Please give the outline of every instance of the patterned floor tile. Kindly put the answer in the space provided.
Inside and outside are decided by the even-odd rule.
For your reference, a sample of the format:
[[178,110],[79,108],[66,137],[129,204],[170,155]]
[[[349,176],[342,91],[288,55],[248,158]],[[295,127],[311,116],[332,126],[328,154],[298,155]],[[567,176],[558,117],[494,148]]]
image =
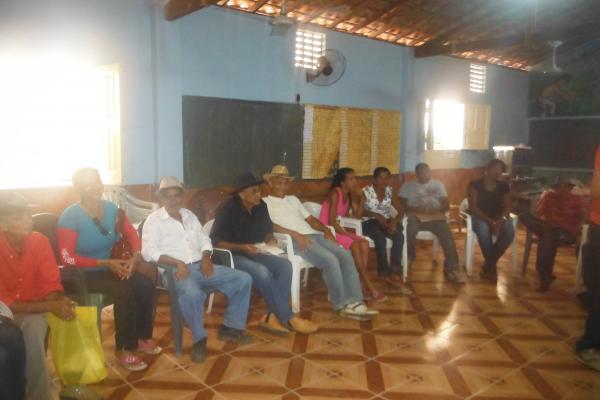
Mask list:
[[[381,313],[373,321],[361,322],[342,318],[332,311],[320,272],[311,270],[308,287],[302,290],[302,309],[300,315],[318,324],[319,331],[312,335],[289,334],[278,337],[259,329],[258,324],[266,311],[264,301],[254,293],[246,331],[254,337],[251,344],[242,346],[218,340],[217,334],[226,305],[223,296],[217,295],[212,313],[206,315],[209,357],[202,364],[191,362],[190,351],[193,341],[189,327],[183,328],[184,355],[175,358],[172,340],[169,298],[164,294],[159,297],[154,336],[165,349],[161,356],[143,356],[149,367],[146,371],[131,373],[120,366],[114,352],[114,331],[112,307],[103,310],[102,337],[109,373],[107,380],[90,386],[108,400],[145,399],[192,400],[301,400],[305,399],[440,400],[572,400],[599,400],[600,375],[578,363],[572,349],[584,326],[585,312],[573,296],[574,258],[568,251],[559,251],[555,271],[558,278],[549,293],[536,293],[537,279],[532,256],[526,277],[514,279],[511,275],[510,253],[501,260],[498,285],[482,282],[478,276],[481,260],[480,250],[476,251],[473,275],[464,286],[444,283],[442,263],[432,267],[430,246],[419,247],[408,285],[416,292],[413,297],[390,292],[376,276],[374,256],[370,260],[370,276],[389,297],[385,303],[369,303]],[[458,235],[457,246],[462,254],[464,234]],[[54,393],[60,392],[60,382],[54,378]],[[522,247],[524,236],[520,230],[518,237]]]

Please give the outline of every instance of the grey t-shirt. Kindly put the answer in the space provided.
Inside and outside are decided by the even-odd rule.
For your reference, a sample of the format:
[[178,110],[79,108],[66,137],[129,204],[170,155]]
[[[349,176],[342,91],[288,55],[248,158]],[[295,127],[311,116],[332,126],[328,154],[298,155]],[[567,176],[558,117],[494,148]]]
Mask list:
[[435,180],[431,180],[425,184],[421,184],[416,180],[407,182],[400,188],[399,195],[400,197],[405,198],[409,207],[421,208],[438,209],[441,207],[440,198],[444,198],[448,196],[445,187],[442,182]]

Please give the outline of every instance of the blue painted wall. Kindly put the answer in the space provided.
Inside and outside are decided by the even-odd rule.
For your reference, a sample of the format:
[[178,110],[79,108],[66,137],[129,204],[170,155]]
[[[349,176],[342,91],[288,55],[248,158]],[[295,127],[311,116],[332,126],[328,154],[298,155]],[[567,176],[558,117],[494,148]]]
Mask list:
[[[296,93],[304,103],[400,110],[403,114],[401,164],[404,169],[411,169],[421,156],[417,146],[416,100],[450,92],[467,102],[468,61],[444,57],[415,60],[411,49],[327,30],[327,47],[338,49],[345,55],[348,64],[346,75],[332,87],[317,87],[305,82],[304,76],[293,68],[294,35],[271,36],[268,18],[212,7],[196,12],[174,22],[164,22],[161,2],[148,0],[15,0],[0,2],[0,51],[8,47],[35,51],[57,46],[97,64],[119,63],[121,67],[121,100],[124,184],[153,183],[162,175],[183,175],[182,148],[181,95],[194,95],[294,103]],[[490,66],[488,70],[488,95],[478,99],[492,104],[492,144],[527,142],[526,118],[527,74]],[[478,165],[482,162],[479,154],[467,159],[467,166]]]

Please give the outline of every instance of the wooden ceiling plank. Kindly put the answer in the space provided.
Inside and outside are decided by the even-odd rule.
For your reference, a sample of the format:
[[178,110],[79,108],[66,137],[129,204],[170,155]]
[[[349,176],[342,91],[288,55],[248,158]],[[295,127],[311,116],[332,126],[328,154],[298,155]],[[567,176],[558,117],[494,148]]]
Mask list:
[[[468,51],[476,51],[488,49],[504,48],[523,44],[526,38],[526,33],[521,33],[488,39],[458,43],[453,43],[449,45],[423,46],[415,48],[415,57],[428,57],[438,55],[443,55],[460,53]],[[600,23],[596,22],[575,27],[545,30],[539,31],[532,33],[531,38],[532,42],[548,41],[553,40],[568,40],[573,38],[587,36],[591,38],[600,35]]]
[[201,9],[208,6],[217,4],[219,0],[169,0],[169,2],[165,5],[164,10],[164,15],[167,20],[172,21],[182,17],[193,12]]

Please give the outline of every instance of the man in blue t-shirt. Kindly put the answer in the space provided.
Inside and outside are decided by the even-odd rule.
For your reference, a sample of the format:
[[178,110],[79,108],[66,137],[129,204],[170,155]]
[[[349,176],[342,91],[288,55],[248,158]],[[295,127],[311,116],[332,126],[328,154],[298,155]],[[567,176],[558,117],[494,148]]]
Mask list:
[[459,271],[459,259],[454,240],[446,219],[445,213],[449,208],[448,196],[443,183],[437,180],[432,180],[430,167],[424,163],[419,163],[415,168],[416,180],[405,183],[401,188],[399,194],[408,218],[406,236],[409,263],[415,259],[415,242],[418,231],[429,231],[437,237],[443,249],[444,255],[444,275],[447,281],[464,284],[465,280]]

